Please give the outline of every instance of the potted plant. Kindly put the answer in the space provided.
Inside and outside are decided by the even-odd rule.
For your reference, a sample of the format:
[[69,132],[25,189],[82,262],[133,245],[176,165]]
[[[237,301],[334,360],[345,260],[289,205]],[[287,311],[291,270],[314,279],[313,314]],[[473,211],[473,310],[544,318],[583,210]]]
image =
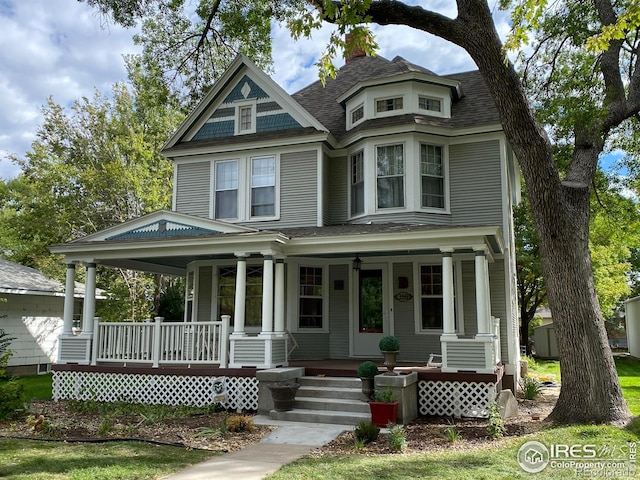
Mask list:
[[383,353],[384,359],[384,364],[388,371],[383,374],[390,376],[398,374],[393,371],[396,365],[396,359],[400,346],[398,338],[394,336],[385,336],[380,339],[379,345],[379,350]]
[[374,377],[379,373],[378,367],[374,362],[370,361],[365,361],[358,366],[357,373],[362,382],[362,390],[363,394],[365,394],[367,398],[371,398],[374,390]]
[[369,402],[370,409],[373,423],[380,427],[385,427],[390,423],[396,423],[397,419],[397,414],[399,402],[395,397],[390,388],[385,390],[377,390],[375,391],[373,400]]
[[282,412],[292,410],[295,402],[295,396],[300,385],[298,383],[288,382],[276,382],[278,383],[269,384],[268,387],[271,391],[275,411]]

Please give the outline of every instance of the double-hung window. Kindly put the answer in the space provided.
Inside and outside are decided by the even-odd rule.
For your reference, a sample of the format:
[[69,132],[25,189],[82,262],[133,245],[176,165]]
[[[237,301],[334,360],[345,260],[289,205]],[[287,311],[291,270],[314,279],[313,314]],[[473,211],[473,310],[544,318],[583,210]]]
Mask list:
[[271,156],[267,157],[251,158],[251,217],[267,217],[275,215],[275,157]]
[[323,329],[323,271],[321,267],[299,266],[299,329]]
[[256,125],[255,104],[250,104],[248,105],[241,105],[237,107],[237,115],[236,120],[237,124],[236,133],[241,134],[256,133]]
[[433,145],[421,144],[421,160],[420,164],[421,176],[421,206],[424,208],[437,208],[441,209],[445,208],[444,177],[442,147]]
[[421,324],[421,330],[442,330],[443,326],[443,296],[442,265],[421,265],[420,270]]
[[404,149],[402,144],[397,145],[377,146],[376,151],[377,179],[377,208],[391,208],[404,207]]
[[364,180],[363,157],[363,152],[361,151],[351,155],[350,160],[351,173],[350,177],[351,213],[352,216],[362,214],[364,213]]
[[222,161],[215,164],[215,219],[234,219],[238,217],[238,161]]

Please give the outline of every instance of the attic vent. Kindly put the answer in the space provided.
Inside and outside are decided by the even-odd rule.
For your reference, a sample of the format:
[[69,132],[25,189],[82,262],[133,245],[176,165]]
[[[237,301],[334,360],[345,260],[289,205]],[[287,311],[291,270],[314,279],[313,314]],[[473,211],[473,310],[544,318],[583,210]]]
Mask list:
[[241,92],[244,98],[246,99],[250,93],[251,92],[251,88],[247,82],[245,82],[241,90]]

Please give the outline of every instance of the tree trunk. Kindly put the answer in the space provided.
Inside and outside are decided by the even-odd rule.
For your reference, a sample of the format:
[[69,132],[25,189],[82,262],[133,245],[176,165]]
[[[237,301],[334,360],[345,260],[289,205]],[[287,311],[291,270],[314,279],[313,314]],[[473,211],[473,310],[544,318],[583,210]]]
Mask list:
[[416,7],[399,8],[399,2],[374,2],[372,9],[386,5],[386,10],[381,9],[379,18],[372,10],[372,20],[380,24],[398,23],[408,25],[442,37],[464,48],[476,63],[495,101],[506,137],[520,163],[528,192],[534,221],[538,232],[543,273],[546,282],[548,299],[556,328],[562,375],[561,394],[550,418],[560,423],[616,423],[628,420],[631,416],[621,391],[595,291],[588,244],[589,212],[589,190],[603,143],[592,138],[584,138],[587,149],[580,151],[577,143],[574,161],[577,165],[563,186],[555,166],[551,143],[529,106],[522,84],[513,66],[506,60],[487,2],[479,0],[458,0],[458,17],[452,20]]

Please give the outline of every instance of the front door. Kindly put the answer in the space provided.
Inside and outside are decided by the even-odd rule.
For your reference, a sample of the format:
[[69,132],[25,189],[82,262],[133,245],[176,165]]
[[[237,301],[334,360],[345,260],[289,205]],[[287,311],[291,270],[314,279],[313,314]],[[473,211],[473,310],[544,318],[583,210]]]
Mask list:
[[361,357],[376,357],[380,355],[378,344],[384,334],[387,324],[387,306],[386,295],[387,289],[386,268],[382,265],[371,265],[362,268],[359,272],[355,272],[357,279],[355,283],[357,287],[355,294],[355,305],[353,329],[353,355]]

